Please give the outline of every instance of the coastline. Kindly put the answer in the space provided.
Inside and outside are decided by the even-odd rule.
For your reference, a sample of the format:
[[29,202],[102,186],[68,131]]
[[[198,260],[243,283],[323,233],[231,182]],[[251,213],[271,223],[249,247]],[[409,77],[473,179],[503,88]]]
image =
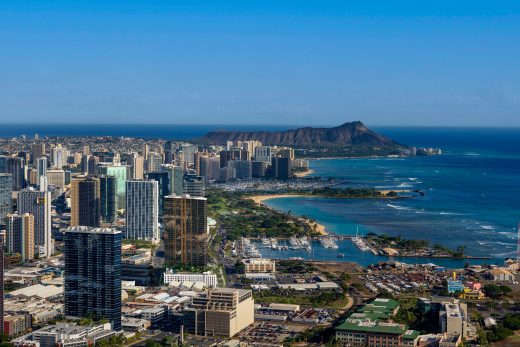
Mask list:
[[296,177],[300,178],[308,176],[314,173],[314,170],[310,169],[307,170],[302,172],[297,172],[293,174]]
[[[267,200],[279,198],[301,197],[305,197],[305,195],[289,194],[272,194],[270,195],[262,195],[248,196],[247,199],[253,200],[255,204],[264,206],[271,209],[272,208],[263,203]],[[321,236],[325,236],[329,235],[324,225],[299,216],[298,215],[297,219],[307,224],[312,230],[316,230]]]

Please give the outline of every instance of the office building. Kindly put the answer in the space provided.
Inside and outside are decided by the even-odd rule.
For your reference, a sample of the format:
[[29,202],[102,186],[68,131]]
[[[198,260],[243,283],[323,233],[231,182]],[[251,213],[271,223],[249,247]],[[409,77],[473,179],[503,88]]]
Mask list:
[[166,261],[175,265],[180,264],[191,266],[206,266],[208,259],[207,253],[208,241],[207,218],[207,199],[202,197],[178,196],[173,195],[165,197],[163,222],[165,231],[165,255]]
[[35,247],[34,240],[34,217],[30,214],[27,213],[22,215],[14,214],[10,214],[5,217],[6,233],[6,248],[9,253],[16,253],[20,254],[22,262],[34,259],[34,251]]
[[272,158],[271,167],[271,171],[272,177],[277,179],[280,180],[288,180],[290,176],[290,167],[291,169],[290,159],[286,157],[274,157],[276,158]]
[[99,177],[100,185],[100,217],[103,222],[108,223],[113,223],[117,220],[116,197],[116,178],[113,176],[107,176],[103,175]]
[[98,177],[84,176],[79,176],[72,179],[71,186],[71,226],[85,226],[96,227],[100,226],[100,181]]
[[252,178],[252,163],[251,161],[241,160],[233,160],[229,162],[229,166],[233,167],[235,170],[236,174],[236,178],[243,179],[248,179]]
[[161,165],[161,172],[168,172],[168,194],[165,195],[182,195],[183,189],[184,171],[182,167],[168,164]]
[[159,204],[158,203],[159,209],[159,213],[162,217],[164,209],[164,197],[170,195],[170,191],[169,186],[170,186],[169,173],[165,171],[161,172],[155,172],[146,174],[149,180],[154,180],[158,182]]
[[143,179],[144,177],[144,157],[140,156],[136,156],[131,163],[132,167],[132,178],[135,179]]
[[208,179],[209,180],[215,180],[219,179],[220,171],[220,159],[216,157],[201,157],[200,160],[200,176],[202,176]]
[[13,212],[12,187],[12,174],[0,173],[0,224],[4,220],[5,216]]
[[54,167],[61,169],[64,165],[66,162],[67,155],[67,151],[60,143],[56,146],[51,148],[51,154],[53,168]]
[[116,179],[116,209],[125,209],[125,197],[127,174],[128,168],[126,165],[122,165],[107,163],[102,163],[98,165],[97,170],[98,174],[109,176],[114,176]]
[[51,236],[51,193],[47,191],[37,191],[32,188],[28,188],[28,189],[20,191],[18,195],[18,214],[31,214],[34,218],[34,244],[39,256],[51,256],[53,253],[53,248]]
[[216,287],[218,283],[216,274],[215,274],[210,271],[198,273],[175,272],[171,269],[167,269],[163,274],[163,278],[164,284],[169,284],[173,282],[200,282],[205,284],[209,287]]
[[198,196],[204,196],[204,181],[201,176],[193,175],[185,175],[183,181],[183,194],[197,197]]
[[113,329],[117,331],[121,330],[121,252],[122,236],[121,232],[114,229],[91,228],[83,227],[70,227],[64,234],[64,249],[65,271],[64,275],[65,315],[79,318],[91,316],[95,319],[107,319],[112,325]]
[[205,292],[194,297],[191,305],[183,311],[183,324],[187,332],[198,335],[209,336],[217,336],[227,338],[232,337],[250,325],[254,323],[254,302],[251,290],[227,288],[213,288]]
[[[47,166],[48,168],[47,158],[45,157],[41,157],[36,160],[36,163],[37,175],[36,179],[38,186],[41,186],[41,177],[47,175]],[[45,189],[47,188],[45,187],[44,187]],[[59,186],[62,187],[64,186]]]
[[267,172],[268,163],[263,161],[253,161],[251,165],[252,165],[252,177],[255,178],[264,178]]
[[163,158],[161,154],[155,153],[150,153],[148,154],[148,158],[146,161],[146,172],[159,172],[163,163]]
[[254,153],[254,157],[255,161],[265,162],[266,163],[270,164],[271,162],[272,155],[272,151],[271,147],[265,146],[258,146],[257,148],[256,146]]
[[56,187],[63,188],[65,187],[65,171],[61,169],[48,169],[45,176],[47,177],[47,183],[48,185],[52,185]]
[[227,166],[226,167],[222,167],[220,170],[219,179],[220,182],[227,182],[232,180],[236,178],[236,171],[233,167]]
[[467,314],[467,304],[456,301],[454,302],[444,302],[441,310],[439,313],[439,325],[441,328],[441,332],[450,335],[458,335],[464,338],[467,336],[468,330],[468,322],[469,318]]
[[173,144],[171,141],[167,141],[163,146],[164,155],[165,161],[164,159],[165,164],[173,164],[175,159],[175,149]]
[[0,173],[7,173],[12,175],[12,190],[17,191],[22,189],[27,186],[26,182],[25,171],[25,162],[23,158],[15,157],[4,156],[0,156]]
[[94,175],[98,173],[97,169],[99,164],[99,157],[95,156],[89,156],[88,159],[88,164],[87,171],[88,175]]
[[126,239],[132,239],[147,240],[149,241],[158,242],[160,238],[159,231],[159,186],[157,181],[153,180],[131,180],[126,182]]
[[31,163],[35,164],[38,159],[45,156],[46,148],[46,146],[44,142],[38,142],[33,144],[32,143],[32,148],[31,153],[32,151],[31,159]]

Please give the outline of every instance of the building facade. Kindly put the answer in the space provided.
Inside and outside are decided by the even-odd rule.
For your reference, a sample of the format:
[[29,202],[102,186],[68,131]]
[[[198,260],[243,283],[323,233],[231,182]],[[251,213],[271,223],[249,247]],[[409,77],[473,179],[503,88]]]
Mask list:
[[31,214],[34,218],[34,243],[38,253],[41,256],[51,256],[53,253],[53,249],[51,235],[51,193],[46,191],[37,191],[31,188],[19,192],[18,197],[18,214]]
[[34,259],[34,252],[35,248],[34,239],[34,217],[30,214],[27,213],[22,215],[14,214],[10,214],[5,217],[6,233],[6,247],[9,253],[17,253],[21,255],[22,262]]
[[72,179],[71,186],[71,226],[87,226],[96,227],[100,226],[100,181],[98,177],[83,176],[79,176]]
[[158,242],[160,238],[159,231],[159,186],[157,181],[153,180],[131,180],[126,182],[126,238],[131,239],[147,240],[149,241]]
[[83,227],[71,227],[65,233],[64,241],[65,257],[65,280],[64,284],[65,302],[65,316],[81,318],[90,315],[95,319],[107,319],[112,325],[113,329],[117,331],[121,330],[121,250],[122,236],[121,232],[113,229],[107,229]]
[[12,213],[13,208],[12,191],[12,175],[5,173],[0,173],[0,223],[2,223],[6,215]]
[[164,213],[164,217],[163,221],[165,230],[165,253],[166,261],[175,264],[179,264],[195,266],[206,266],[208,259],[207,252],[208,242],[207,219],[207,199],[202,197],[178,196],[173,195],[165,197]]

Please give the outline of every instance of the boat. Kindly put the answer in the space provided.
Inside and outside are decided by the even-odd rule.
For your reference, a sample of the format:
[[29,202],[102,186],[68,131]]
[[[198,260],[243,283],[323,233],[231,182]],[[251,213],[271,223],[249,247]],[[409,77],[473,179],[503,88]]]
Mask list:
[[344,258],[345,256],[346,255],[342,253],[338,253],[337,256],[337,258]]

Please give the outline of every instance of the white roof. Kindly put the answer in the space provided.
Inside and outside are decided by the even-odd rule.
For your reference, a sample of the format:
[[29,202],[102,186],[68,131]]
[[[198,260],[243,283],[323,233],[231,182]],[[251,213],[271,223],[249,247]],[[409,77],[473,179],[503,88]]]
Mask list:
[[16,290],[10,293],[13,297],[14,296],[37,297],[45,299],[51,297],[63,294],[64,290],[63,287],[58,287],[53,285],[45,286],[38,284],[31,286],[27,287]]

